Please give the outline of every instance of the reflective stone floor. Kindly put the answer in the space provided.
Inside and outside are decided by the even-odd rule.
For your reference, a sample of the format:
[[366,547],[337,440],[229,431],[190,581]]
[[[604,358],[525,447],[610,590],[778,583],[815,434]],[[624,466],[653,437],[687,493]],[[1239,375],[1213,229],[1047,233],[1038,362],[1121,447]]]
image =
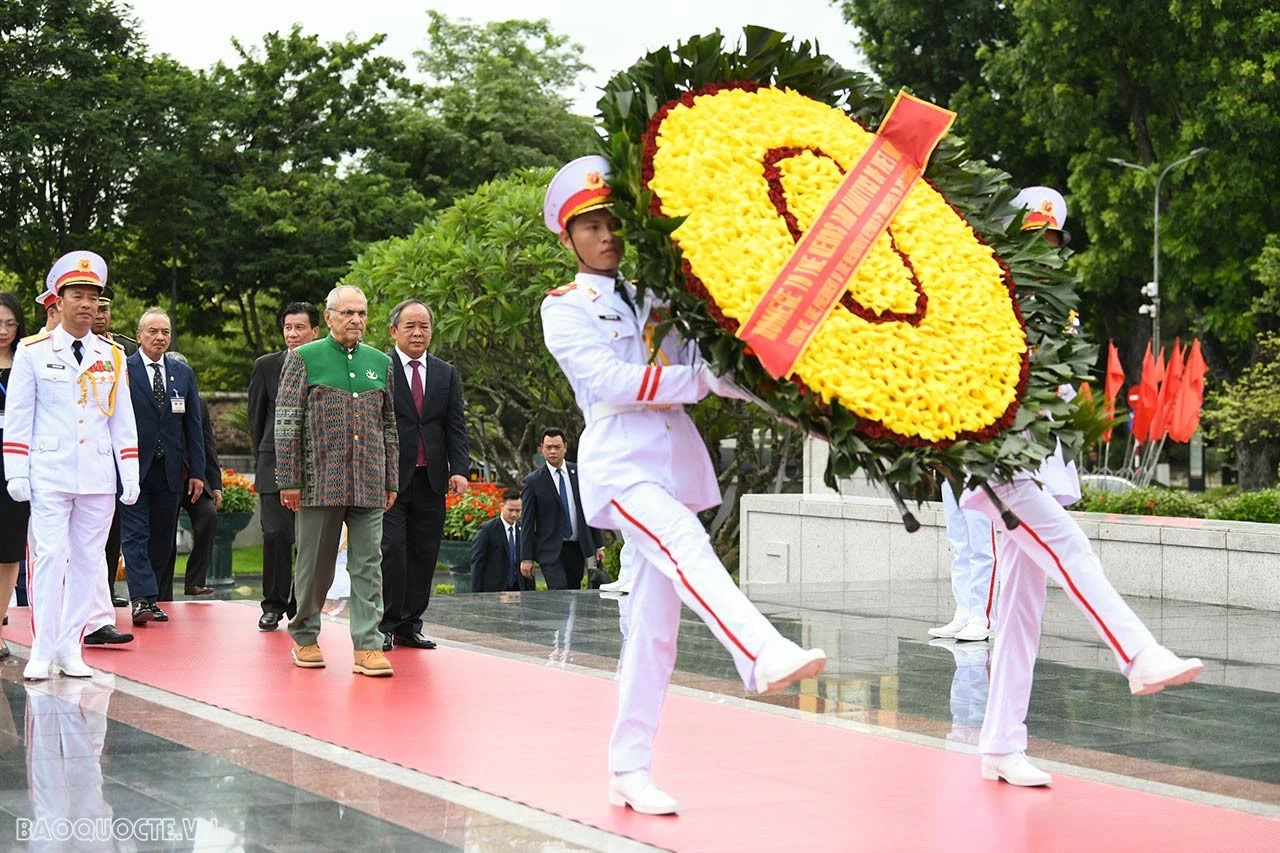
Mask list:
[[[1050,591],[1028,723],[1032,756],[1280,807],[1280,613],[1148,599],[1129,601],[1160,641],[1182,655],[1202,657],[1207,669],[1198,683],[1149,697],[1132,697],[1114,658],[1058,589]],[[747,591],[783,633],[803,644],[824,647],[830,658],[825,674],[782,696],[758,700],[976,747],[987,695],[989,645],[930,640],[927,629],[950,620],[953,606],[948,585],[927,580],[850,586],[760,587]],[[432,630],[444,637],[534,656],[550,666],[570,664],[613,670],[619,653],[626,599],[604,598],[595,593],[548,592],[536,595],[492,594],[434,598],[431,607]],[[675,683],[740,697],[744,695],[729,657],[692,613],[685,609]]]
[[[70,843],[25,843],[23,832],[51,830],[67,815],[110,818],[83,829],[95,839],[74,849],[342,851],[367,850],[638,850],[650,848],[530,808],[465,789],[108,675],[23,684],[20,654],[0,664],[0,849],[73,849]],[[1280,614],[1158,600],[1131,601],[1162,643],[1207,662],[1202,682],[1152,697],[1132,698],[1112,659],[1066,599],[1055,590],[1050,596],[1029,722],[1032,756],[1128,778],[1140,786],[1177,785],[1180,797],[1201,798],[1280,817]],[[946,748],[973,750],[985,706],[989,648],[928,640],[926,629],[951,617],[950,589],[939,583],[914,581],[851,587],[762,587],[748,591],[785,634],[807,645],[821,645],[831,657],[826,674],[768,702],[844,721],[903,732]],[[442,640],[519,656],[552,667],[616,668],[629,601],[583,592],[434,596],[426,632]],[[675,682],[683,687],[743,697],[729,657],[701,624],[686,610]]]

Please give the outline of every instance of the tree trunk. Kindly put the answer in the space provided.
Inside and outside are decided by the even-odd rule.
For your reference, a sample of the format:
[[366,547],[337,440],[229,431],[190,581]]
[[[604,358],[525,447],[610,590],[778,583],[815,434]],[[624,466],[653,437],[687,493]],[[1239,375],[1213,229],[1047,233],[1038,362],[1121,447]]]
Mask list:
[[1277,466],[1280,461],[1280,442],[1266,441],[1258,442],[1239,442],[1236,446],[1236,457],[1239,479],[1239,487],[1241,491],[1253,491],[1270,488],[1277,484]]

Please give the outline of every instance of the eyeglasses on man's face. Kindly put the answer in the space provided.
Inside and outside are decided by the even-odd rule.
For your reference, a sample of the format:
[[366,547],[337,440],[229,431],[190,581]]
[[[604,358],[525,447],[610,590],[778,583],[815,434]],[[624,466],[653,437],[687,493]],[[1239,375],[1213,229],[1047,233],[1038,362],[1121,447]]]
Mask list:
[[332,309],[333,313],[344,319],[349,319],[353,317],[357,317],[363,319],[367,318],[368,311],[364,309]]

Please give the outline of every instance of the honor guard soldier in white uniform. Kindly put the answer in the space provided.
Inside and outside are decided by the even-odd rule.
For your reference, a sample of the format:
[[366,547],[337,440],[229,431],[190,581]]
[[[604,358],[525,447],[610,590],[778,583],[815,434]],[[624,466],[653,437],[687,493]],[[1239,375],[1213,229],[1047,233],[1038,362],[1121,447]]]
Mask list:
[[[961,503],[988,515],[999,535],[997,567],[1000,590],[988,703],[979,742],[982,778],[1023,786],[1050,785],[1051,777],[1026,760],[1026,720],[1046,598],[1047,579],[1060,586],[1113,652],[1133,695],[1146,695],[1195,680],[1204,668],[1200,659],[1181,659],[1159,643],[1110,583],[1086,535],[1063,507],[1080,499],[1079,483],[1074,464],[1065,462],[1060,445],[1034,474],[1022,474],[1005,484],[991,484],[994,493],[1022,522],[1013,530],[1005,529],[1000,510],[982,490],[965,491]],[[1065,245],[1066,204],[1061,195],[1048,187],[1025,188],[1013,203],[1029,208],[1022,229],[1043,228],[1052,246]]]
[[90,332],[107,274],[106,262],[93,252],[75,251],[60,258],[49,273],[48,287],[56,292],[61,321],[57,327],[24,339],[15,353],[6,410],[6,426],[3,448],[8,491],[15,500],[32,502],[28,539],[28,589],[35,636],[24,676],[32,680],[46,679],[59,670],[67,676],[88,677],[93,674],[81,659],[80,640],[95,596],[101,589],[106,569],[104,549],[116,502],[117,472],[123,489],[120,501],[129,505],[139,496],[136,430],[122,350]]
[[617,277],[623,246],[610,206],[609,167],[604,157],[588,156],[569,163],[552,179],[544,203],[545,224],[576,257],[579,271],[574,281],[549,293],[541,307],[545,343],[570,382],[586,423],[579,450],[591,464],[580,469],[581,500],[589,525],[620,530],[635,553],[630,609],[631,627],[621,665],[618,715],[610,744],[610,803],[650,814],[674,813],[678,803],[656,786],[649,775],[653,743],[667,686],[674,667],[682,602],[697,614],[730,652],[746,689],[760,693],[781,691],[797,680],[818,675],[826,663],[822,650],[806,651],[782,636],[733,583],[695,513],[720,503],[721,495],[706,447],[684,407],[712,393],[732,397],[741,392],[709,370],[696,345],[669,333],[654,352],[652,334],[662,307],[650,292],[639,298],[631,284]]

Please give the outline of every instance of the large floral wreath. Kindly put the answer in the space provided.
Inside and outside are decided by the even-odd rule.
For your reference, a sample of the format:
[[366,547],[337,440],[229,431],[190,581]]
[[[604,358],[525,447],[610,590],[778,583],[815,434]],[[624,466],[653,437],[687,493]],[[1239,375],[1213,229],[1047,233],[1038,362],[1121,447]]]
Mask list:
[[872,81],[769,29],[750,27],[738,49],[726,50],[719,32],[652,53],[610,81],[599,104],[607,137],[602,145],[614,168],[615,211],[638,255],[638,281],[672,304],[672,324],[697,341],[717,372],[730,373],[780,415],[832,442],[828,482],[861,469],[922,499],[934,491],[938,474],[956,481],[1002,479],[1037,467],[1059,438],[1070,451],[1082,442],[1071,406],[1056,395],[1059,385],[1087,377],[1093,349],[1067,329],[1076,298],[1061,255],[1034,231],[1023,232],[1008,175],[967,157],[960,140],[948,136],[848,284],[847,290],[784,381],[774,380],[736,335],[850,167],[866,151],[890,102]]

